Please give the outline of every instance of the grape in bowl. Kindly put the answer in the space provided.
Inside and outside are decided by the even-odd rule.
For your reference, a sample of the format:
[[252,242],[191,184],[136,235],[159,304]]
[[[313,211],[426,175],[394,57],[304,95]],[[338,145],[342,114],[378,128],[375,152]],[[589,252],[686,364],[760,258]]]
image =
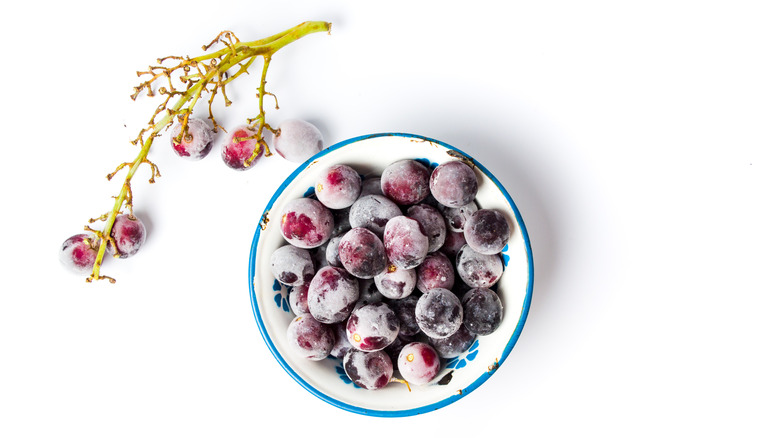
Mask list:
[[[357,137],[329,147],[305,162],[284,181],[270,200],[261,217],[251,246],[249,269],[250,302],[262,337],[278,362],[293,379],[316,397],[342,409],[359,414],[383,417],[399,417],[419,414],[442,408],[466,396],[487,381],[505,361],[512,350],[522,330],[529,311],[533,282],[533,261],[528,235],[518,209],[500,182],[481,164],[460,150],[436,140],[411,134],[390,133]],[[509,228],[509,238],[500,252],[489,257],[501,259],[503,270],[502,278],[492,287],[501,300],[504,315],[498,327],[487,336],[479,336],[467,349],[465,344],[440,356],[439,370],[429,383],[411,385],[411,391],[403,384],[391,382],[377,390],[368,390],[353,382],[344,368],[344,361],[333,356],[314,361],[302,357],[290,347],[287,338],[288,325],[297,317],[290,307],[289,294],[291,288],[276,281],[271,271],[271,256],[275,250],[287,244],[280,230],[280,221],[286,205],[294,200],[307,197],[316,198],[316,184],[324,169],[337,165],[347,165],[355,169],[365,181],[375,181],[387,167],[401,160],[414,160],[432,171],[440,164],[458,159],[473,168],[479,185],[474,203],[481,209],[490,209],[499,212],[506,218]],[[456,267],[455,255],[448,246],[446,253]],[[390,357],[397,363],[397,354]],[[405,212],[409,206],[401,206]]]

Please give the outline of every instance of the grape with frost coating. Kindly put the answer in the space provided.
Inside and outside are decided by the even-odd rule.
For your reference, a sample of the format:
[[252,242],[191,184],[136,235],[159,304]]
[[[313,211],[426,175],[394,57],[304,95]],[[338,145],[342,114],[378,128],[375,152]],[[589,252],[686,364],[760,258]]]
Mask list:
[[311,280],[314,275],[314,268],[310,253],[306,250],[289,244],[276,249],[272,254],[270,259],[272,275],[281,283],[290,286],[298,286]]
[[383,351],[365,352],[355,349],[351,349],[344,355],[343,366],[345,371],[350,380],[360,387],[371,390],[381,389],[387,385],[392,378],[393,370],[393,365],[389,356]]
[[291,244],[300,248],[313,248],[322,245],[330,238],[334,225],[333,214],[317,200],[309,198],[298,198],[287,203],[283,210],[281,218],[281,229],[283,237]]
[[274,135],[273,140],[274,149],[282,157],[292,162],[301,163],[323,150],[324,146],[323,136],[318,128],[312,124],[303,120],[295,119],[282,121],[279,125],[277,134]]
[[438,288],[430,290],[419,298],[415,310],[416,320],[421,330],[427,335],[432,338],[444,338],[450,336],[455,333],[462,323],[463,317],[463,311],[461,303],[455,294],[446,289]]
[[72,236],[63,242],[59,255],[61,263],[75,272],[87,274],[92,271],[97,255],[97,250],[93,248],[91,243],[95,236],[87,233],[83,233]]
[[[187,122],[187,132],[185,135],[181,135],[182,127],[180,123],[175,124],[171,132],[171,145],[174,151],[178,156],[195,161],[202,159],[211,151],[213,144],[214,136],[214,132],[207,122],[198,118],[189,118]],[[177,142],[177,138],[182,136]]]
[[112,248],[120,258],[126,258],[136,254],[145,241],[146,237],[146,230],[144,225],[137,217],[126,214],[117,215],[111,231],[111,236],[115,242]]
[[293,319],[289,325],[287,331],[287,338],[292,351],[299,356],[315,361],[325,359],[329,354],[335,343],[335,336],[330,326],[318,321],[310,314],[304,314]]
[[441,365],[438,355],[433,347],[425,343],[419,342],[411,342],[402,348],[397,359],[398,369],[403,379],[412,384],[417,385],[423,385],[432,381],[438,373]]

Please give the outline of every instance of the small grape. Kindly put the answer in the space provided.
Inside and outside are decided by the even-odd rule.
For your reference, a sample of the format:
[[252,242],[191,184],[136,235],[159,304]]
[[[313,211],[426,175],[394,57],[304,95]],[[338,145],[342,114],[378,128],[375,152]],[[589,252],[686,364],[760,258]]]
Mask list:
[[381,178],[377,177],[373,177],[363,180],[361,192],[359,198],[370,194],[384,196],[384,195],[381,189]]
[[439,288],[435,288],[430,290],[419,298],[415,310],[416,319],[421,331],[431,338],[445,338],[455,333],[461,324],[463,319],[463,310],[460,300],[450,290]]
[[483,287],[488,288],[496,283],[503,273],[503,263],[500,255],[496,254],[489,255],[481,254],[475,251],[469,245],[464,245],[456,257],[456,269],[460,277],[466,285],[473,287]]
[[362,227],[367,228],[379,236],[382,236],[387,222],[392,218],[403,215],[400,208],[387,197],[378,195],[367,195],[354,202],[349,211],[349,221],[352,228]]
[[436,350],[441,358],[454,358],[466,352],[472,345],[476,339],[476,335],[468,330],[464,324],[462,324],[455,333],[445,338],[436,339],[432,338],[430,339],[430,343]]
[[322,267],[329,265],[326,254],[327,249],[327,245],[324,244],[319,246],[308,250],[312,261],[315,272]]
[[497,210],[489,209],[483,209],[475,212],[467,219],[464,229],[464,237],[468,245],[477,252],[483,254],[497,254],[504,248],[509,239],[510,232],[508,223],[504,216]]
[[387,265],[387,259],[384,246],[381,240],[376,234],[365,228],[358,227],[350,229],[340,240],[338,246],[338,257],[341,263],[348,272],[356,277],[363,279],[372,278],[382,272]]
[[492,333],[497,329],[501,322],[503,317],[503,307],[499,296],[492,290],[485,288],[474,288],[465,294],[462,300],[464,315],[464,325],[473,333],[477,335],[488,335]]
[[455,271],[451,262],[443,253],[437,251],[429,254],[416,269],[417,275],[417,287],[421,292],[425,293],[434,288],[444,288],[450,291],[455,282]]
[[272,254],[270,259],[272,275],[281,283],[290,286],[298,286],[311,280],[314,275],[314,266],[309,252],[305,249],[299,248],[289,244],[276,249]]
[[410,269],[406,270],[397,268],[394,264],[389,264],[381,273],[374,277],[374,281],[378,290],[383,296],[393,300],[401,299],[410,295],[414,290],[417,280],[417,275],[414,269]]
[[411,269],[417,267],[424,259],[428,252],[428,237],[425,235],[419,222],[411,218],[403,216],[397,216],[390,219],[385,226],[384,235],[384,245],[386,250],[388,261],[401,269]]
[[408,382],[415,385],[423,385],[432,381],[438,373],[441,365],[437,354],[434,348],[425,343],[419,342],[411,342],[403,347],[400,352],[397,361],[399,373]]
[[373,279],[358,279],[359,289],[359,298],[354,307],[356,309],[367,304],[376,303],[383,301],[384,297],[379,291]]
[[303,284],[292,287],[288,293],[288,300],[292,311],[296,316],[300,316],[306,313],[309,313],[308,304],[308,295],[309,283],[305,281]]
[[136,254],[145,241],[146,237],[146,230],[144,225],[137,217],[126,214],[117,215],[111,231],[111,236],[114,241],[114,249],[119,258],[126,258]]
[[281,231],[284,238],[291,244],[300,248],[313,248],[323,244],[330,238],[334,224],[333,214],[317,200],[309,198],[298,198],[291,201],[284,207],[281,218]]
[[318,199],[322,204],[331,209],[343,209],[351,206],[358,197],[361,190],[361,179],[358,173],[351,167],[339,164],[326,168],[317,180],[315,186],[315,193]]
[[70,237],[63,242],[59,255],[60,261],[67,267],[75,272],[86,274],[91,272],[97,256],[97,250],[93,244],[95,237],[93,234],[82,233]]
[[440,212],[435,208],[429,205],[423,204],[418,204],[408,208],[406,216],[418,221],[422,227],[424,232],[428,238],[429,242],[428,252],[433,252],[439,250],[442,246],[446,237],[447,231],[445,220]]
[[359,297],[358,282],[348,272],[341,268],[327,266],[319,269],[309,284],[308,295],[308,304],[309,312],[318,320],[327,324],[337,323],[346,320]]
[[353,349],[353,348],[347,336],[346,329],[346,321],[338,323],[331,326],[335,335],[335,342],[333,347],[330,353],[330,355],[336,358],[342,359],[349,350]]
[[323,150],[324,146],[323,136],[317,127],[310,123],[302,120],[294,119],[282,121],[279,125],[277,134],[273,137],[273,144],[277,153],[284,158],[292,162],[298,163],[302,163]]
[[466,205],[472,202],[476,197],[478,185],[476,174],[470,166],[461,161],[456,160],[441,164],[434,169],[430,177],[430,191],[437,201],[446,207],[458,207]]
[[198,118],[189,118],[187,122],[187,133],[179,138],[182,132],[182,126],[179,122],[174,126],[171,132],[171,144],[173,149],[178,156],[192,160],[199,160],[205,157],[212,150],[214,136],[214,132],[207,122]]
[[449,258],[454,261],[457,254],[460,250],[466,243],[465,237],[464,237],[462,232],[457,232],[448,230],[446,237],[442,246],[439,250],[443,253]]
[[383,351],[365,352],[355,349],[351,349],[344,355],[343,366],[345,371],[350,380],[360,387],[371,390],[381,389],[387,385],[392,378],[393,372],[393,364],[388,354]]
[[429,186],[430,170],[423,164],[414,160],[405,159],[394,162],[384,169],[381,176],[381,188],[384,195],[398,204],[403,205],[417,204],[426,198],[430,194]]
[[254,151],[257,146],[256,131],[247,126],[240,126],[231,131],[228,135],[227,141],[222,146],[222,158],[226,165],[231,168],[237,170],[246,170],[253,166],[259,161],[258,159],[263,153],[263,147],[261,144],[259,153],[256,158],[249,163],[246,162],[253,155]]
[[411,295],[404,298],[393,300],[389,300],[387,303],[397,316],[400,325],[399,330],[399,336],[412,337],[420,332],[420,328],[416,321],[415,309],[419,298],[417,295]]
[[335,344],[335,336],[330,326],[322,323],[309,314],[304,314],[293,319],[287,329],[287,338],[293,352],[302,357],[312,360],[321,360],[327,357]]
[[442,214],[449,230],[456,232],[463,232],[467,220],[472,214],[478,210],[476,204],[472,202],[464,206],[450,208],[446,206],[442,212]]
[[399,322],[397,317],[390,307],[386,304],[382,302],[378,302],[365,305],[354,310],[347,320],[346,329],[349,341],[353,347],[362,351],[375,351],[383,349],[392,343],[399,333]]

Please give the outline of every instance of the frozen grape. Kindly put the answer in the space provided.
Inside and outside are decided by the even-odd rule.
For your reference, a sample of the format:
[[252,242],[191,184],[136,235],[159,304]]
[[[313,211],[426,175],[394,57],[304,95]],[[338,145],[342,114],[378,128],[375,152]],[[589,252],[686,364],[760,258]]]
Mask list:
[[459,207],[471,203],[476,197],[478,185],[476,174],[470,166],[461,161],[450,161],[441,164],[434,169],[430,177],[430,190],[435,199],[440,203],[446,207]]
[[346,329],[348,338],[353,347],[362,351],[375,351],[383,349],[392,343],[399,333],[399,321],[392,309],[386,304],[382,302],[378,302],[365,305],[354,310],[347,320]]
[[297,316],[309,313],[308,304],[308,295],[309,283],[305,281],[303,284],[292,287],[288,293],[288,299],[292,312]]
[[449,290],[453,287],[455,280],[455,272],[452,264],[448,258],[442,253],[437,251],[428,255],[416,269],[417,275],[417,287],[421,292],[425,293],[434,288],[443,288]]
[[111,231],[111,236],[114,242],[113,249],[119,258],[126,258],[136,254],[145,241],[146,237],[146,230],[144,224],[137,217],[126,214],[117,215]]
[[258,132],[247,126],[240,126],[229,133],[226,141],[222,146],[221,154],[223,160],[228,167],[237,170],[246,170],[255,165],[262,154],[264,149],[261,144],[260,150],[256,158],[249,162],[248,161],[252,156],[258,144],[256,136]]
[[345,354],[343,362],[344,369],[350,380],[357,385],[365,389],[374,390],[383,388],[391,381],[393,373],[393,364],[388,354],[383,351],[365,352],[353,349]]
[[473,288],[478,287],[483,287],[488,288],[496,283],[503,273],[503,263],[500,255],[496,254],[489,255],[481,254],[475,251],[469,245],[464,245],[456,257],[456,269],[458,274],[465,284]]
[[413,160],[405,159],[393,163],[384,169],[381,176],[381,188],[384,195],[400,205],[406,205],[417,204],[426,198],[430,194],[429,185],[430,172],[427,166],[417,161]]
[[293,352],[302,357],[312,360],[321,360],[327,357],[335,344],[335,336],[330,326],[318,321],[310,314],[304,314],[293,319],[288,327],[287,334],[287,338]]
[[325,255],[326,261],[329,265],[339,267],[343,267],[338,254],[339,248],[339,244],[343,235],[339,235],[331,238],[326,246]]
[[445,358],[454,358],[466,352],[472,345],[476,339],[476,335],[468,330],[464,324],[462,324],[455,333],[445,338],[437,339],[431,338],[430,343],[436,350],[440,357]]
[[309,312],[318,320],[327,324],[337,323],[346,320],[359,297],[358,282],[348,272],[341,268],[327,266],[320,269],[310,282],[308,292],[308,302]]
[[415,310],[416,319],[421,331],[431,338],[445,338],[455,333],[461,324],[463,317],[463,310],[459,299],[451,291],[441,288],[436,288],[430,290],[419,298]]
[[297,163],[302,163],[310,158],[314,155],[323,150],[324,146],[323,136],[317,127],[310,123],[303,120],[295,119],[282,121],[278,127],[278,131],[274,136],[273,141],[274,149],[279,155],[288,160]]
[[322,204],[331,209],[343,209],[351,206],[358,197],[361,189],[361,180],[359,174],[351,167],[344,165],[335,165],[327,168],[320,176],[317,180],[315,187],[315,193],[318,199]]
[[384,246],[381,240],[376,234],[365,228],[358,227],[350,230],[339,240],[338,253],[339,259],[344,267],[348,272],[356,277],[363,279],[372,278],[382,272],[387,265],[387,259]]
[[488,335],[492,333],[497,329],[501,322],[503,317],[503,306],[499,297],[494,291],[486,288],[474,288],[465,294],[462,300],[464,315],[464,325],[473,333],[477,335]]
[[420,332],[420,328],[416,321],[416,317],[415,312],[417,303],[420,298],[416,295],[411,295],[404,298],[395,300],[389,300],[387,303],[394,312],[399,321],[399,336],[412,337]]
[[422,227],[424,232],[429,239],[428,251],[433,252],[439,250],[442,246],[446,237],[447,231],[446,224],[442,215],[437,209],[429,205],[423,204],[410,206],[407,211],[406,216],[418,221]]
[[356,309],[367,304],[376,303],[383,301],[383,295],[379,291],[373,279],[358,279],[359,289],[359,298],[354,308]]
[[505,218],[499,211],[491,209],[482,209],[475,212],[467,219],[464,229],[464,237],[468,245],[477,252],[483,254],[496,254],[500,252],[508,242],[510,233],[508,222]]
[[358,199],[351,207],[349,213],[349,221],[352,228],[362,227],[367,228],[379,236],[382,236],[387,222],[392,218],[403,215],[400,209],[393,201],[384,196],[376,195],[368,195]]
[[417,275],[414,269],[398,269],[394,264],[389,264],[381,273],[374,277],[377,289],[383,296],[393,300],[401,299],[410,295],[414,290],[417,280]]
[[397,361],[399,373],[408,382],[415,385],[423,385],[432,381],[438,373],[441,365],[437,354],[434,348],[425,343],[419,342],[411,342],[403,347],[400,352]]
[[347,336],[346,329],[346,321],[335,324],[331,326],[335,335],[335,342],[333,347],[330,353],[330,355],[336,358],[343,359],[346,353],[353,348]]
[[198,118],[189,118],[187,122],[187,131],[182,135],[182,125],[178,122],[173,128],[171,134],[171,145],[176,154],[184,158],[192,160],[199,160],[205,157],[212,150],[214,136],[214,132],[211,126],[203,120]]
[[424,259],[428,252],[428,239],[419,223],[415,220],[404,216],[397,216],[390,219],[385,226],[384,235],[384,244],[389,262],[401,269],[411,269],[417,267]]
[[327,247],[328,246],[323,244],[319,246],[308,250],[314,267],[315,272],[322,267],[329,265],[326,255]]
[[82,233],[70,237],[63,242],[59,255],[60,261],[67,267],[75,272],[86,274],[91,272],[97,256],[97,251],[93,243],[95,236],[87,233]]
[[384,195],[381,189],[381,179],[378,177],[373,177],[363,180],[360,196],[361,197],[371,194],[372,195],[379,195],[384,196]]
[[317,200],[309,198],[298,198],[291,201],[284,207],[281,218],[281,231],[284,238],[291,244],[300,248],[313,248],[323,244],[330,238],[334,225],[333,214]]
[[311,280],[314,275],[314,266],[310,254],[307,250],[293,246],[288,244],[276,249],[272,254],[270,259],[272,275],[281,283],[290,286],[298,286]]
[[446,237],[440,251],[453,261],[460,250],[466,243],[465,237],[464,237],[462,232],[457,232],[448,230]]
[[472,202],[464,206],[458,207],[445,207],[442,213],[446,224],[449,230],[456,232],[463,232],[467,220],[472,214],[478,210],[476,204]]

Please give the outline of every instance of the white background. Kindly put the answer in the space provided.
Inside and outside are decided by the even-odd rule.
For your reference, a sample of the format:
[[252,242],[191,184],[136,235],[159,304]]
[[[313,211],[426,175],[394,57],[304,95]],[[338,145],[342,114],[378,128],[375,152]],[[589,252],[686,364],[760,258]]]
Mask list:
[[[778,436],[780,404],[780,306],[778,189],[780,185],[780,19],[772,1],[548,1],[494,2],[243,2],[224,0],[217,2],[23,2],[2,12],[2,197],[2,283],[0,295],[0,435],[7,437],[71,436],[88,437],[256,437],[274,433],[315,436],[358,433],[376,436],[497,435],[508,426],[524,436]],[[311,396],[279,368],[262,339],[250,309],[247,274],[250,245],[261,211],[278,185],[296,166],[275,155],[247,172],[232,172],[215,153],[195,164],[176,159],[163,139],[156,143],[150,156],[164,174],[154,186],[145,183],[149,170],[142,167],[134,181],[136,213],[148,223],[149,239],[136,258],[107,261],[103,271],[118,283],[88,284],[59,265],[57,252],[61,242],[111,207],[120,184],[103,178],[121,162],[134,159],[138,149],[128,143],[148,119],[156,100],[128,98],[139,71],[163,55],[194,55],[221,30],[231,29],[248,42],[311,19],[332,21],[333,33],[312,35],[280,51],[271,63],[268,88],[278,96],[281,110],[268,105],[270,123],[297,116],[318,124],[329,144],[367,133],[401,131],[430,136],[465,150],[487,166],[508,189],[525,218],[535,255],[536,277],[533,302],[525,330],[503,367],[474,393],[442,410],[411,418],[379,419],[344,412]],[[216,105],[221,122],[231,125],[256,114],[256,72],[233,83],[230,109]]]

